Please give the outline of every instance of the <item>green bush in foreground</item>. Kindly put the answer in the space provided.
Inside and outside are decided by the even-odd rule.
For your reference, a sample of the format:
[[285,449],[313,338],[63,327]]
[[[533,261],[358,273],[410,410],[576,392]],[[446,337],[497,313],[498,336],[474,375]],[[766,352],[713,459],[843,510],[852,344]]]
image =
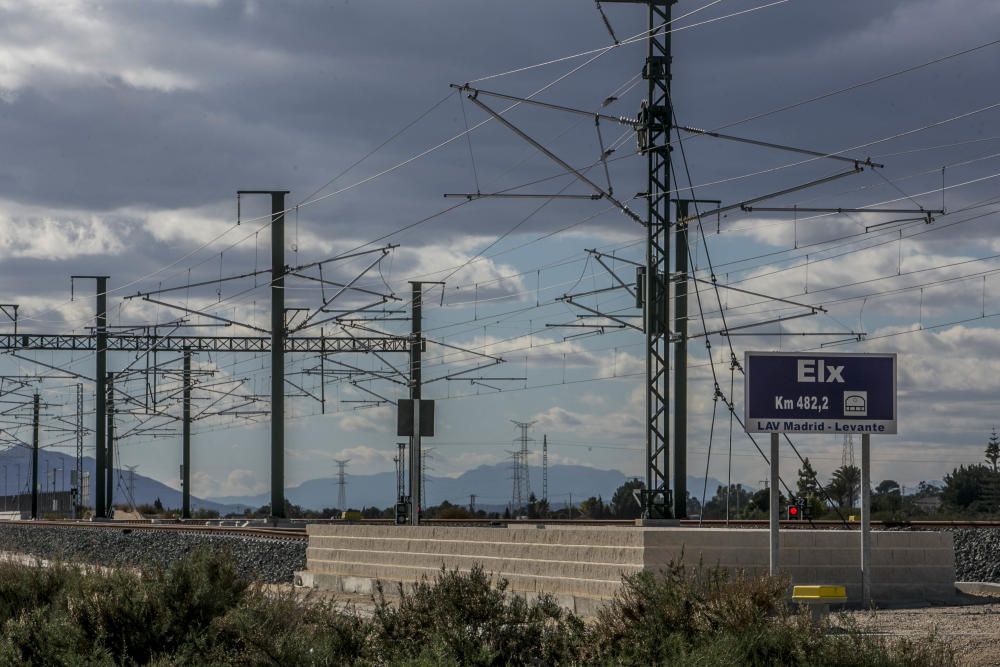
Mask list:
[[792,612],[785,602],[786,582],[765,577],[728,576],[717,570],[698,568],[690,572],[675,564],[658,574],[642,573],[626,578],[618,596],[587,624],[546,595],[529,601],[478,568],[467,574],[445,571],[389,599],[380,586],[373,599],[374,611],[365,615],[331,603],[263,592],[240,578],[226,556],[203,550],[163,571],[99,573],[62,566],[47,569],[0,562],[0,665],[436,665],[809,665],[922,667],[954,664],[952,654],[933,637],[913,644],[872,637],[851,626],[837,629]]

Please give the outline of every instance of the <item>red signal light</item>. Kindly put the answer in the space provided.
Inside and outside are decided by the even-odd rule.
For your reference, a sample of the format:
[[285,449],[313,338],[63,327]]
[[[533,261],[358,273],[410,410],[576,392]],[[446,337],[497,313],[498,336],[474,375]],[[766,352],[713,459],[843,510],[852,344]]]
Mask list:
[[799,511],[798,507],[794,506],[790,506],[788,510],[789,515],[794,517],[799,515]]

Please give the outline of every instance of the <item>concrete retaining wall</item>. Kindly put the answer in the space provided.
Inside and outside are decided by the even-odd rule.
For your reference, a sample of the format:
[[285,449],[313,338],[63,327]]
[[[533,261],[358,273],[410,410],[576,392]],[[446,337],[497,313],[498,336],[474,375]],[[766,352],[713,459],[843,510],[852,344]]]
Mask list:
[[[672,559],[756,573],[768,572],[768,533],[762,530],[629,527],[532,527],[490,528],[456,527],[337,526],[310,524],[305,583],[325,590],[369,593],[374,581],[412,583],[425,576],[432,578],[443,567],[468,571],[475,563],[509,580],[511,590],[528,594],[544,592],[557,596],[564,605],[586,614],[616,593],[622,576],[644,570],[657,571]],[[880,604],[940,602],[954,597],[954,554],[951,535],[943,532],[873,532],[872,600]],[[851,603],[861,602],[860,535],[855,531],[783,530],[780,559],[783,573],[790,575],[793,584],[845,584]]]

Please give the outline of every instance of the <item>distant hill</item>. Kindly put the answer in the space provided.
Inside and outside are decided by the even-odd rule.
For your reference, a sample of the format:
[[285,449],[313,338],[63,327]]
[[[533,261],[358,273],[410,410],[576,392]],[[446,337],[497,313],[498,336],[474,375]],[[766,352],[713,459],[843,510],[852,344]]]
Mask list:
[[[468,505],[471,494],[475,494],[477,506],[483,508],[496,508],[504,506],[512,496],[512,482],[509,464],[482,465],[455,477],[439,477],[428,474],[425,492],[426,503],[436,505],[445,500],[457,504]],[[608,502],[619,486],[631,478],[616,470],[608,470],[576,465],[552,465],[548,471],[548,485],[550,504],[556,508],[571,501],[576,504],[591,496],[599,496]],[[350,508],[372,507],[386,508],[395,502],[396,476],[392,471],[367,475],[347,475],[346,494]],[[337,482],[333,477],[309,480],[286,490],[286,497],[289,502],[307,509],[317,510],[336,506],[338,493]],[[259,507],[269,502],[269,493],[259,495],[218,497],[210,500],[220,504]],[[530,470],[530,488],[539,498],[542,494],[542,468],[532,466]],[[703,480],[688,476],[688,488],[692,494],[700,496]],[[709,477],[709,494],[714,495],[715,489],[724,483]]]
[[[30,493],[31,451],[23,447],[13,447],[0,453],[0,495],[15,495],[19,492]],[[70,471],[75,468],[75,457],[59,452],[43,449],[39,449],[39,482],[41,489],[68,490],[70,486]],[[181,492],[166,485],[159,481],[136,472],[134,476],[134,492],[136,504],[152,504],[158,497],[165,507],[179,509],[182,503]],[[240,511],[238,507],[191,496],[192,510],[203,509],[214,510],[224,513]],[[115,503],[126,502],[126,491],[129,471],[115,469],[113,499]],[[96,487],[94,477],[96,466],[94,458],[84,457],[84,471],[90,473],[89,504],[93,508]],[[56,471],[54,485],[46,476]]]

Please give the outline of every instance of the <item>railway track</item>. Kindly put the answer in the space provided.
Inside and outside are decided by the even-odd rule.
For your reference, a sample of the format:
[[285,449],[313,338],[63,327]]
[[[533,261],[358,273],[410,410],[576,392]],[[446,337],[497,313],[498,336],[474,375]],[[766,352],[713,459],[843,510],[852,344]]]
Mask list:
[[[525,520],[465,519],[425,519],[420,524],[430,526],[468,526],[473,527],[542,525],[553,526],[635,526],[635,520],[599,519],[547,519]],[[872,527],[878,529],[905,528],[930,529],[967,528],[1000,529],[1000,521],[938,520],[916,520],[903,522],[899,521],[871,521]],[[760,520],[732,520],[728,522],[724,520],[682,520],[678,524],[683,527],[730,528],[757,528],[764,529],[768,527],[768,519]],[[781,520],[781,529],[844,529],[845,522],[837,520],[817,520],[813,521]],[[337,525],[393,525],[393,519],[367,519],[351,522],[334,519],[312,519],[304,520],[292,519],[291,524],[319,523]],[[860,528],[860,521],[849,521],[845,523],[852,528]]]
[[[124,520],[103,522],[54,520],[18,521],[15,525],[63,528],[78,528],[98,530],[165,532],[302,541],[307,541],[306,524],[313,523],[332,525],[393,525],[392,519],[365,519],[358,521],[346,521],[335,519],[292,519],[289,526],[278,527],[258,525],[230,526],[201,522],[155,522],[151,520]],[[504,520],[475,519],[428,519],[421,522],[425,526],[484,527],[522,526],[626,527],[636,525],[634,520],[574,519]],[[972,529],[1000,529],[1000,521],[938,520],[922,520],[905,522],[872,521],[873,529],[907,529],[938,530],[955,528]],[[704,520],[684,520],[679,522],[682,527],[726,528],[742,529],[767,529],[768,520]],[[810,521],[781,521],[781,529],[813,529],[836,530],[845,528],[845,522],[833,520]],[[847,527],[857,529],[861,523],[849,520]]]

